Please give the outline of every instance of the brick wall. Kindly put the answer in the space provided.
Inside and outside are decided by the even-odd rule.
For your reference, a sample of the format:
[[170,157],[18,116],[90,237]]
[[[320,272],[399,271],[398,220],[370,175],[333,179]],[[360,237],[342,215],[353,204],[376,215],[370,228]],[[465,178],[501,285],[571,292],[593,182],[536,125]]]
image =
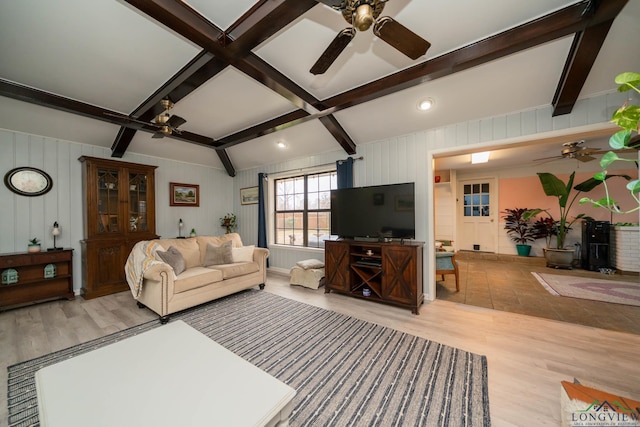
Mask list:
[[611,245],[610,262],[618,270],[629,272],[640,272],[640,227],[636,226],[635,227],[627,226],[624,227],[614,226],[611,232],[610,241]]

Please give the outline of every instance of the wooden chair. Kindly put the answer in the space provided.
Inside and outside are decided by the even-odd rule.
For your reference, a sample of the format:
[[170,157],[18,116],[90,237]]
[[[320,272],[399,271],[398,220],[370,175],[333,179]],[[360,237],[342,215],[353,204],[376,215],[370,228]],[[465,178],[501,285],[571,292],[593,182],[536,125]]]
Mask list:
[[456,290],[458,292],[460,291],[459,282],[459,275],[458,266],[456,261],[454,252],[436,252],[436,274],[442,275],[442,279],[444,282],[444,274],[455,274]]

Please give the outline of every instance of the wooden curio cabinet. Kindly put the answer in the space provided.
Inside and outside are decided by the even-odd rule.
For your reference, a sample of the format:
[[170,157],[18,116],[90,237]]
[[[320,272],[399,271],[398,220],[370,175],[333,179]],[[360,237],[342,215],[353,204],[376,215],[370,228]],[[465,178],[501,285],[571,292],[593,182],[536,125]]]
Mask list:
[[83,163],[84,217],[84,238],[82,242],[82,288],[83,296],[88,299],[126,290],[128,286],[125,279],[124,267],[132,247],[139,241],[157,238],[155,231],[155,186],[154,175],[156,166],[145,165],[83,156],[78,159]]

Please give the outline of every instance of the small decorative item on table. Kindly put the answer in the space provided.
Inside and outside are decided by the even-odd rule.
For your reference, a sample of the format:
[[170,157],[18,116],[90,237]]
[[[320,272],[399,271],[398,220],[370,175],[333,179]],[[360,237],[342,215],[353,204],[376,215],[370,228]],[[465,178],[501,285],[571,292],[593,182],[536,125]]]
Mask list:
[[28,248],[28,252],[32,253],[36,252],[40,252],[41,250],[40,242],[38,238],[34,238],[30,240],[29,239]]
[[56,266],[53,264],[47,264],[44,269],[44,278],[55,278],[56,274]]
[[3,285],[7,285],[17,283],[18,281],[18,272],[14,269],[9,269],[3,270],[1,274],[1,281]]
[[196,237],[196,233],[195,228],[192,228],[191,232],[190,233],[190,237]]
[[368,297],[371,295],[371,290],[368,288],[363,288],[362,292],[363,294],[363,296]]

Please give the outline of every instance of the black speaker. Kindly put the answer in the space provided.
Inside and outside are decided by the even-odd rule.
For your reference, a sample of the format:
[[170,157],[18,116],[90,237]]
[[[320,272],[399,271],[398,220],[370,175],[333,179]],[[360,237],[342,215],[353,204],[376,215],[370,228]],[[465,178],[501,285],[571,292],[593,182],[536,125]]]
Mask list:
[[589,270],[596,271],[600,268],[604,268],[609,267],[609,251],[610,223],[607,221],[584,221],[582,224],[582,241],[581,260],[582,268]]

